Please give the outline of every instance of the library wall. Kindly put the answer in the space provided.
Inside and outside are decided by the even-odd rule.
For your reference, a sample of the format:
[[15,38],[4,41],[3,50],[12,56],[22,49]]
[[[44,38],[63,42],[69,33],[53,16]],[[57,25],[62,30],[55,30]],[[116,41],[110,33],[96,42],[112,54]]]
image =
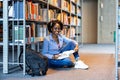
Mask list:
[[116,25],[116,0],[98,0],[98,5],[99,3],[98,8],[98,42],[97,40],[98,43],[107,44],[105,43],[110,44],[114,44],[114,33]]
[[114,35],[116,20],[116,14],[115,16],[116,12],[115,14],[116,10],[115,12],[116,8],[115,10],[116,1],[114,0],[85,0],[83,1],[82,12],[82,30],[83,34],[82,32],[83,37],[82,39],[83,43],[98,43],[109,44],[113,44],[114,42]]
[[83,43],[97,43],[97,0],[85,0],[83,1],[82,12],[82,26],[83,26],[82,30],[83,34],[82,32],[83,36]]

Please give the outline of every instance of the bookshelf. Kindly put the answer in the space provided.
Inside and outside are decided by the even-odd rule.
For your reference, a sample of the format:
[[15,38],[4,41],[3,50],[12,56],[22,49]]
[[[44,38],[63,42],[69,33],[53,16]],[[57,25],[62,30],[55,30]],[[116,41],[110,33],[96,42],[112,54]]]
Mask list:
[[[1,63],[3,64],[3,73],[9,73],[9,65],[16,66],[17,66],[20,64],[24,65],[23,66],[23,74],[25,74],[25,52],[26,46],[27,44],[31,45],[31,48],[37,50],[37,51],[41,51],[41,44],[45,37],[49,34],[47,30],[47,24],[50,20],[55,19],[61,20],[64,24],[64,29],[61,33],[69,38],[77,40],[80,43],[82,43],[82,36],[81,38],[82,28],[81,24],[82,18],[82,0],[40,0],[2,0],[4,1],[0,1],[0,22],[1,20],[0,29],[0,37],[1,45],[3,45],[3,61],[0,62]],[[18,58],[21,50],[23,50],[22,61],[20,63]],[[10,59],[9,59],[8,55],[11,55]],[[2,26],[3,23],[3,28]],[[3,17],[4,16],[6,17]],[[5,36],[2,36],[3,35]]]

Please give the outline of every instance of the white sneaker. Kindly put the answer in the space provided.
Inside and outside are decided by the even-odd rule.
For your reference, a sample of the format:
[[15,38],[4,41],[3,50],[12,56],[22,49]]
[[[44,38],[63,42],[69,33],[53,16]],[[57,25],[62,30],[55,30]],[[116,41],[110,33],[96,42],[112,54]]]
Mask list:
[[75,64],[74,68],[81,69],[88,69],[88,65],[86,65],[83,61],[79,60],[75,62]]

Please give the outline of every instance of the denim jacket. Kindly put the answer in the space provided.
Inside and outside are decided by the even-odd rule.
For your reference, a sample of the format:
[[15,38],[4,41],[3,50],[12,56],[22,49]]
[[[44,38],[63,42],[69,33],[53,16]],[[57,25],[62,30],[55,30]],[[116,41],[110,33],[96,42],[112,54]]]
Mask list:
[[50,59],[52,59],[53,55],[55,54],[59,54],[60,52],[60,50],[63,46],[71,41],[73,41],[76,45],[77,43],[77,42],[73,40],[68,38],[63,35],[59,34],[61,35],[58,35],[59,44],[57,44],[57,43],[52,37],[52,33],[50,34],[46,37],[45,38],[43,44],[42,54],[46,56]]

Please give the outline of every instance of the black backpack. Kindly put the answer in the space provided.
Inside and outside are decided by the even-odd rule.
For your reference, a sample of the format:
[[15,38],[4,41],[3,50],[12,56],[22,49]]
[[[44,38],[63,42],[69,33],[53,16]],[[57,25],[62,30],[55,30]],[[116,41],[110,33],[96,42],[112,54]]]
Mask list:
[[[29,49],[26,49],[25,55],[26,69],[27,74],[31,75],[32,76],[36,76],[34,75],[39,76],[46,75],[48,68],[48,58],[40,53],[41,52],[38,52],[34,50],[27,48]],[[23,50],[20,54],[19,61],[21,57],[21,55],[23,52]],[[23,68],[21,64],[20,66],[22,68]]]

